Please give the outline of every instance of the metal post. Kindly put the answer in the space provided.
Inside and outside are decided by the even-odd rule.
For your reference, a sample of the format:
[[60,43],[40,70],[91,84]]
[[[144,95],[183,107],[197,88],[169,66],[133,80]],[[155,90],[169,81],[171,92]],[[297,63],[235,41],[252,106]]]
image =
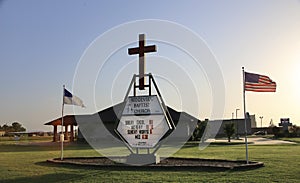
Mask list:
[[239,139],[239,134],[238,123],[238,119],[237,121],[238,117],[238,110],[241,110],[237,108],[236,111],[236,139]]
[[151,72],[148,76],[148,81],[149,85],[148,89],[149,87],[149,96],[151,96],[152,95],[151,90],[151,78],[150,74],[151,76]]
[[63,160],[63,149],[64,135],[63,129],[64,123],[64,117],[63,119],[64,113],[64,98],[65,92],[64,94],[65,90],[65,85],[63,85],[63,94],[62,107],[62,111],[61,126],[61,133],[60,137],[61,143],[61,160]]
[[248,147],[247,132],[247,126],[246,111],[245,96],[245,76],[244,67],[242,67],[243,81],[243,100],[244,110],[244,114],[245,130],[245,138],[246,154],[246,160],[247,164],[249,164],[248,155]]

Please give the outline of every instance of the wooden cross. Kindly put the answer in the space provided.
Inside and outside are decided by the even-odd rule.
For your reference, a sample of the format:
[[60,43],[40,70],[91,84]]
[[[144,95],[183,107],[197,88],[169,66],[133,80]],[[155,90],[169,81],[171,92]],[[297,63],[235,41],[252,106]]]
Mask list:
[[131,48],[128,49],[128,54],[130,55],[139,54],[139,88],[140,90],[144,90],[145,84],[145,76],[144,78],[145,72],[145,59],[144,54],[147,53],[152,52],[156,52],[156,45],[153,45],[145,46],[145,34],[140,34],[139,37],[139,47]]

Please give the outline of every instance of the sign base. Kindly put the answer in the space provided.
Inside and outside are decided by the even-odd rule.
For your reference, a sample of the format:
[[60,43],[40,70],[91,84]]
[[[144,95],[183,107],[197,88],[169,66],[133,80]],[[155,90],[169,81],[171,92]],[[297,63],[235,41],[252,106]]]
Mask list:
[[156,164],[160,163],[160,159],[159,155],[153,154],[130,154],[127,158],[126,162],[127,164],[136,165],[155,164]]

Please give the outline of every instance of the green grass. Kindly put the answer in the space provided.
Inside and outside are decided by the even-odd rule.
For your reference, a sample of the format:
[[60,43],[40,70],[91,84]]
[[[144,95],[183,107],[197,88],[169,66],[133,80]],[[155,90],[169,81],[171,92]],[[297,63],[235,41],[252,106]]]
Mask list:
[[39,142],[50,142],[52,141],[52,137],[48,136],[40,137],[41,136],[28,137],[26,134],[24,137],[24,135],[20,137],[19,136],[19,140],[16,140],[15,137],[0,137],[0,145],[9,144],[17,144],[24,143],[22,144],[26,143]]
[[[121,168],[80,167],[71,165],[57,165],[46,163],[47,159],[59,157],[60,153],[59,148],[59,142],[54,146],[41,146],[29,144],[14,144],[14,142],[4,143],[0,142],[0,182],[57,182],[158,182],[300,182],[300,145],[249,145],[249,156],[251,161],[261,161],[265,163],[265,167],[256,169],[239,171],[235,170],[226,170],[204,169],[199,170],[193,169],[179,170],[162,168],[158,169],[136,168],[127,169]],[[219,145],[215,144],[208,146],[205,150],[200,151],[197,144],[193,143],[185,146],[173,156],[178,157],[194,157],[220,159],[241,160],[245,160],[245,149],[244,145]],[[65,145],[65,157],[88,156],[99,156],[99,154],[93,150],[88,145],[80,144]]]

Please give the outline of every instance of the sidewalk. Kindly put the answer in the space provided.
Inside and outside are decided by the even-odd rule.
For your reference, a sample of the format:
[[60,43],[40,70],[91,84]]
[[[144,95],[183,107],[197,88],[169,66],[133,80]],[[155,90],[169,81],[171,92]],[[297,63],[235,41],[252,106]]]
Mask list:
[[[298,143],[286,141],[280,140],[275,140],[266,138],[258,137],[250,137],[252,138],[248,138],[248,143],[254,144],[257,145],[279,144],[296,144]],[[205,142],[228,142],[228,140],[226,139],[209,139]],[[231,138],[231,142],[244,142],[245,140],[244,138],[240,138],[240,140],[232,139]]]

